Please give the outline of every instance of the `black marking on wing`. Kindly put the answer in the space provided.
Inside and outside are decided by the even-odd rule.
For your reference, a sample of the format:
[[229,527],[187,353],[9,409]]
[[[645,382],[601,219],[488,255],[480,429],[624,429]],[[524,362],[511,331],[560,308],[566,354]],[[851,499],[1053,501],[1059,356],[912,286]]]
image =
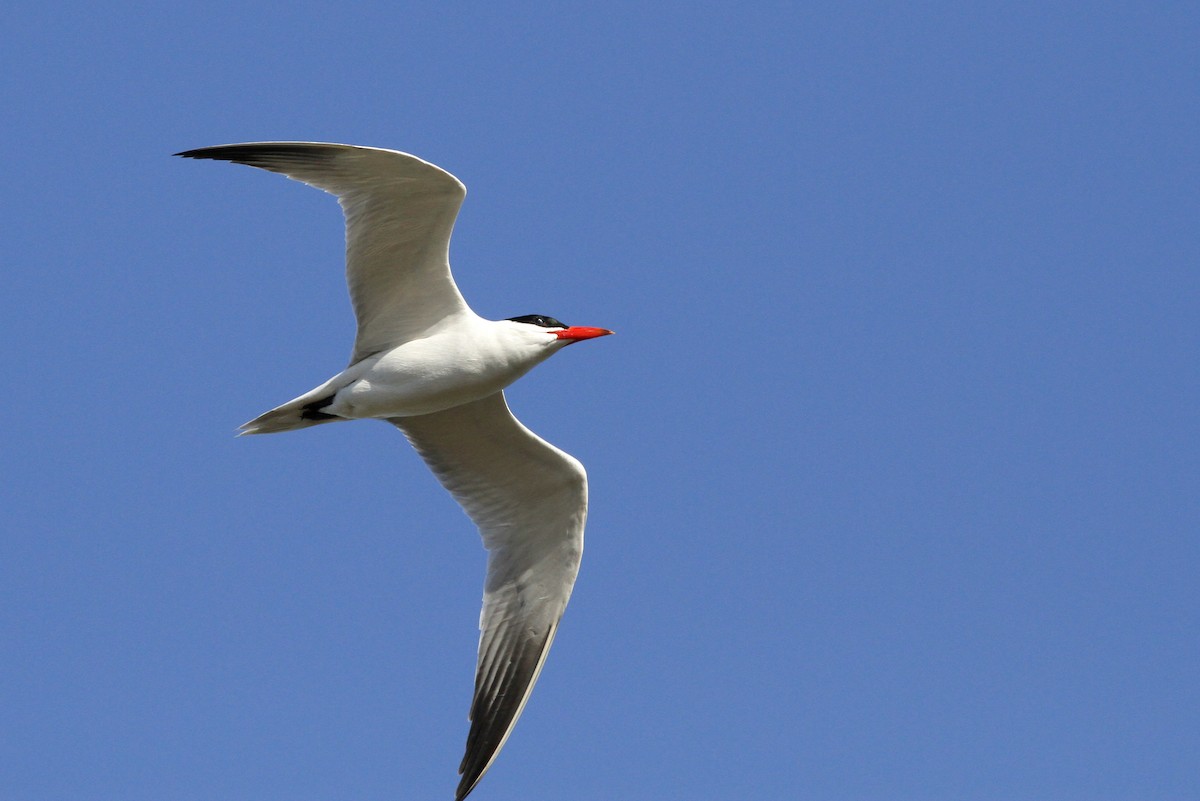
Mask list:
[[180,152],[173,155],[188,158],[221,160],[268,169],[284,167],[297,164],[308,164],[335,159],[346,148],[317,143],[285,143],[234,144],[202,148]]
[[456,801],[462,801],[475,787],[503,742],[530,689],[530,685],[549,644],[551,629],[540,633],[528,632],[530,638],[512,634],[507,638],[497,633],[496,637],[501,642],[508,638],[508,653],[497,653],[493,659],[481,661],[476,678],[476,686],[470,714],[471,727],[467,739],[465,754],[459,768],[461,779],[456,792]]

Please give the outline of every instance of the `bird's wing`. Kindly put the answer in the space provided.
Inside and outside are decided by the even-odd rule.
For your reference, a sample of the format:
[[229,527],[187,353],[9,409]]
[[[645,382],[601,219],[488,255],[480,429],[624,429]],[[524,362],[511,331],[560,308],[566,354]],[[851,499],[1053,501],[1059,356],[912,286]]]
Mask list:
[[347,280],[358,327],[351,363],[408,340],[448,316],[469,310],[451,275],[447,252],[452,229],[466,189],[454,176],[412,155],[390,150],[338,144],[295,142],[265,142],[227,145],[190,150],[177,154],[188,158],[226,160],[282,174],[337,196],[346,218]]
[[571,592],[580,563],[587,506],[587,480],[581,463],[529,431],[511,413],[501,391],[480,400],[431,415],[392,419],[479,528],[489,555],[480,625],[481,633],[471,721],[457,797],[463,799],[483,776],[506,741],[527,700],[540,671]]

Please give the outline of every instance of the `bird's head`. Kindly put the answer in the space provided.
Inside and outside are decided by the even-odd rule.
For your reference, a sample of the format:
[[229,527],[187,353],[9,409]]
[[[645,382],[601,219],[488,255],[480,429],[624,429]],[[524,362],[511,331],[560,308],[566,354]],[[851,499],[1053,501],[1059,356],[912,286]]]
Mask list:
[[510,322],[518,324],[520,331],[536,341],[552,346],[560,347],[583,340],[609,335],[615,333],[607,329],[590,327],[569,326],[554,318],[545,315],[532,314],[507,319]]

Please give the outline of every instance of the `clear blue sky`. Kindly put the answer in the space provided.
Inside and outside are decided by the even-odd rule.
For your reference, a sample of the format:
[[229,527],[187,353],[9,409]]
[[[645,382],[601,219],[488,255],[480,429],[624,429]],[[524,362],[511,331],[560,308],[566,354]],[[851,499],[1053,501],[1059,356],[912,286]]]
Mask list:
[[451,251],[458,281],[475,310],[494,319],[535,312],[619,331],[543,364],[509,393],[519,417],[588,465],[593,499],[582,573],[545,673],[514,735],[473,799],[809,799],[823,801],[1200,798],[1200,92],[1200,12],[1193,3],[980,3],[524,4],[18,4],[6,12],[0,70],[4,106],[0,326],[6,420],[0,435],[0,800],[10,801],[356,801],[451,798],[467,726],[484,555],[474,529],[392,427],[367,421],[250,440],[233,438],[236,426],[341,369],[354,331],[342,277],[341,213],[329,196],[247,168],[169,158],[182,149],[257,139],[329,140],[404,149],[453,171],[469,188]]

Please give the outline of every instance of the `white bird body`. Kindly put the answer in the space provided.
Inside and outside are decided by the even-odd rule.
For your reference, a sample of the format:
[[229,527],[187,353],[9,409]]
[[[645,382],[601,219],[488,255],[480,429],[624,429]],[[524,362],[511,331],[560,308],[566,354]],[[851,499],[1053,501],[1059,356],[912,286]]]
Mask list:
[[[468,310],[419,337],[355,363],[323,384],[267,414],[303,406],[333,393],[331,401],[320,411],[346,419],[409,417],[433,413],[477,400],[502,390],[571,341],[546,337],[544,331],[532,331],[526,324],[482,319]],[[247,424],[243,433],[266,433],[255,430],[253,421]]]
[[489,554],[470,730],[456,800],[465,799],[489,768],[511,732],[540,673],[579,569],[587,510],[587,476],[580,462],[527,430],[509,411],[502,390],[567,344],[613,333],[605,329],[568,326],[552,318],[534,314],[495,322],[478,317],[465,303],[451,276],[448,260],[449,237],[466,188],[452,175],[413,156],[395,151],[325,143],[267,142],[212,147],[176,154],[186,157],[232,161],[283,174],[337,195],[347,221],[347,280],[359,328],[349,366],[325,383],[243,425],[241,434],[277,433],[335,421],[370,418],[386,420],[400,428],[440,481],[476,523]]

